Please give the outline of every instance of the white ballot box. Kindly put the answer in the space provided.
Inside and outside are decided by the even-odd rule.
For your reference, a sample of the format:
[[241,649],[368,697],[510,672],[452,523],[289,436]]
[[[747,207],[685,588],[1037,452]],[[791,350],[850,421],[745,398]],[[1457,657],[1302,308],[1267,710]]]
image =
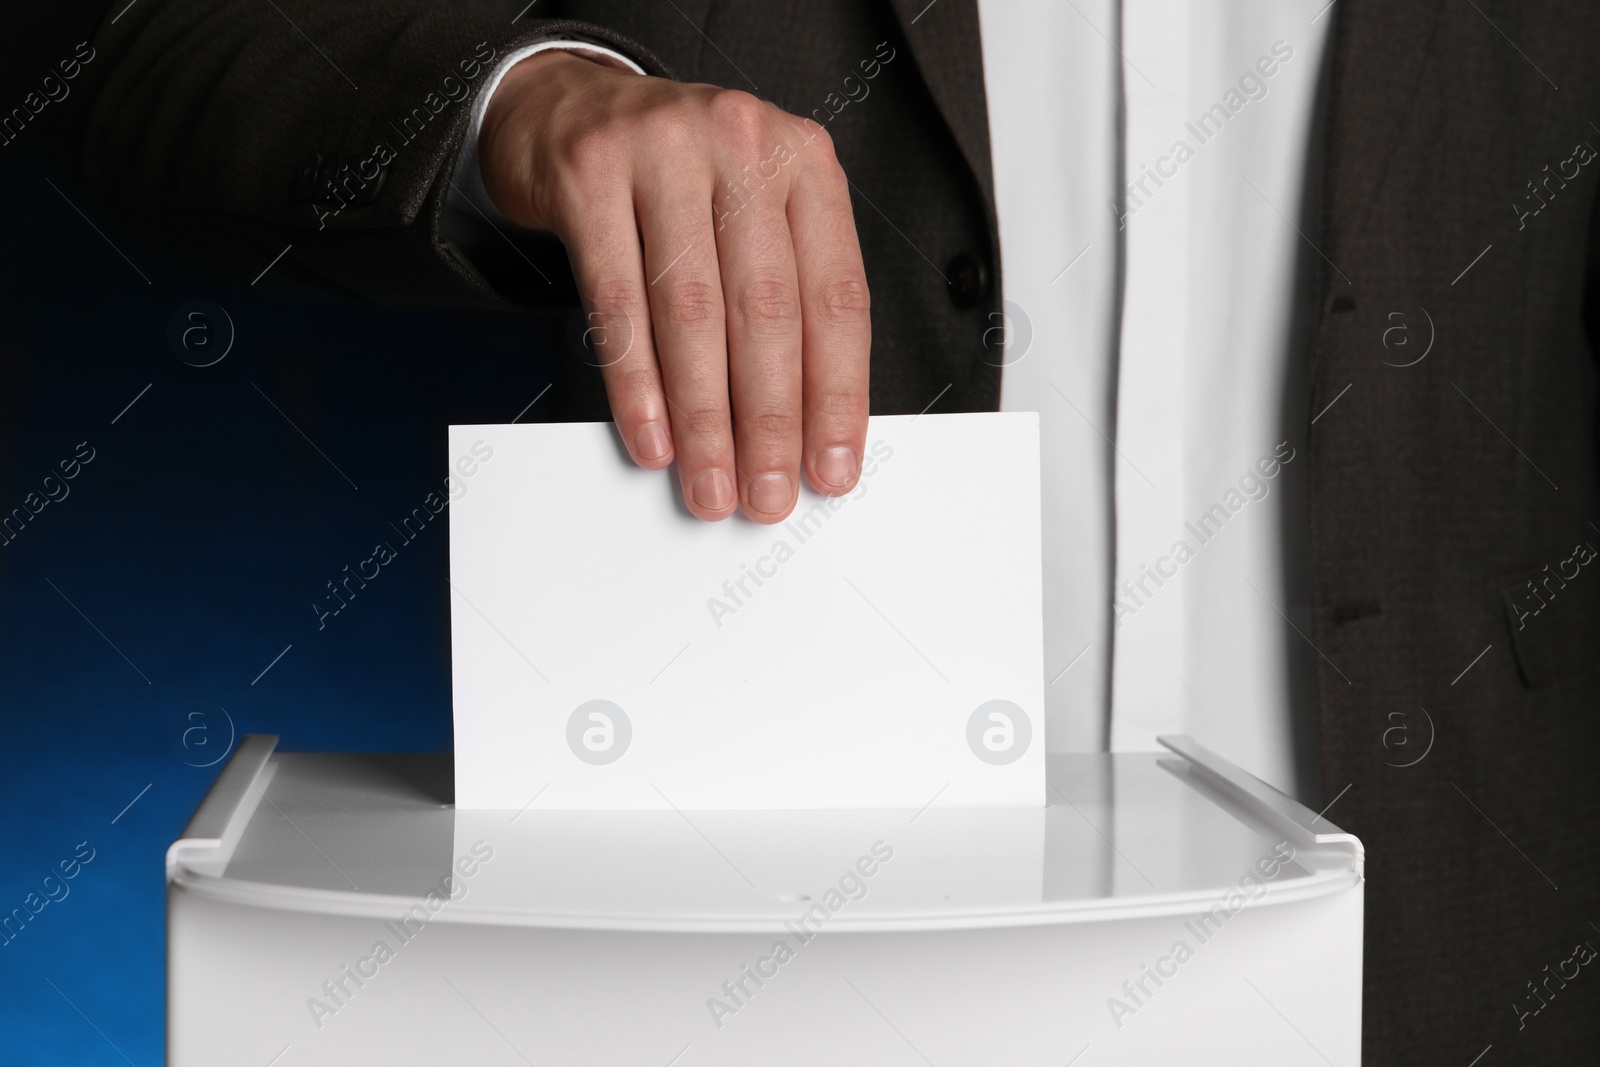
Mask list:
[[168,1062],[173,1065],[452,1064],[671,1065],[1050,1065],[1278,1063],[1356,1065],[1361,1042],[1363,848],[1354,837],[1184,737],[1165,739],[1169,753],[1048,756],[1046,807],[957,807],[934,795],[922,809],[699,810],[662,802],[635,810],[554,809],[456,810],[451,757],[278,753],[270,735],[245,737],[168,857]]

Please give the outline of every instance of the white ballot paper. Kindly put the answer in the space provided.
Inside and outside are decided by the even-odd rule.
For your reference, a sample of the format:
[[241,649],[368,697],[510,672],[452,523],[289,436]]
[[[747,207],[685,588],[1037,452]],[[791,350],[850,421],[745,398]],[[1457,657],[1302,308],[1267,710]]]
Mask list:
[[450,538],[456,802],[463,809],[777,809],[1043,806],[1045,795],[1038,422],[1033,412],[873,417],[857,489],[830,499],[804,487],[791,518],[770,527],[737,515],[716,524],[694,519],[682,503],[676,472],[636,469],[611,423],[451,426]]

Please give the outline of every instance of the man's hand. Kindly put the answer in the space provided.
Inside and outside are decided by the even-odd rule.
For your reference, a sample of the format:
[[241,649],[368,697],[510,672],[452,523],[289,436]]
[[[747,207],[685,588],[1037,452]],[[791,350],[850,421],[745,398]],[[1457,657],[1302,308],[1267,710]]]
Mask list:
[[740,503],[756,522],[778,523],[794,508],[802,466],[814,488],[830,495],[848,491],[857,483],[868,414],[870,303],[847,185],[826,132],[744,92],[641,76],[559,51],[533,55],[507,72],[486,112],[479,143],[483,180],[493,202],[512,223],[556,233],[568,251],[590,323],[606,337],[602,370],[614,418],[636,463],[655,470],[677,459],[683,495],[700,519],[722,520]]

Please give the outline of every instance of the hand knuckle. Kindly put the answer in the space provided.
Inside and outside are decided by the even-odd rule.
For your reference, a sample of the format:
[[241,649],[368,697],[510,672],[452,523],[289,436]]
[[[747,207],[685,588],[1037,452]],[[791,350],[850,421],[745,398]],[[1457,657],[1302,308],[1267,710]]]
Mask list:
[[723,90],[712,96],[709,105],[710,113],[721,137],[739,147],[758,152],[766,136],[769,119],[767,104],[751,94],[738,90]]
[[797,413],[777,408],[762,408],[747,416],[739,416],[738,425],[741,435],[757,443],[769,446],[790,444],[799,440],[801,428],[801,419]]
[[672,287],[661,299],[661,312],[667,321],[679,325],[696,325],[708,323],[722,317],[721,288],[708,282],[691,280],[682,280]]
[[637,285],[620,278],[600,280],[589,289],[587,302],[589,314],[600,317],[593,321],[593,325],[611,326],[615,318],[630,322],[639,305],[639,291]]
[[654,368],[650,366],[641,366],[635,361],[629,361],[630,368],[616,373],[613,387],[619,396],[635,401],[646,401],[659,393],[659,384]]
[[[694,439],[703,442],[708,438],[715,443],[727,432],[729,415],[725,407],[701,405],[692,405],[687,409],[675,407],[672,412],[673,420],[680,432],[678,439],[682,440],[682,430],[694,435]],[[719,449],[723,446],[718,444]]]
[[569,166],[580,175],[592,176],[611,171],[618,166],[622,149],[621,140],[610,130],[603,127],[592,127],[573,135],[564,146],[563,154]]
[[842,383],[832,383],[829,387],[822,390],[812,397],[809,403],[812,415],[822,418],[832,424],[845,424],[846,428],[855,420],[865,416],[867,412],[867,399],[864,385],[856,387]]
[[857,319],[870,315],[870,293],[864,277],[854,274],[846,274],[829,280],[820,287],[817,300],[818,309],[823,316],[835,320]]
[[679,156],[692,148],[697,140],[695,118],[688,108],[678,101],[657,107],[649,116],[649,140],[665,149],[674,157]]
[[799,319],[798,295],[793,286],[785,280],[775,277],[757,277],[739,288],[735,301],[736,313],[742,321],[750,325],[781,327],[791,325]]
[[813,153],[813,163],[837,167],[836,148],[832,137],[824,127],[810,119],[804,120],[803,125],[806,132],[805,147]]

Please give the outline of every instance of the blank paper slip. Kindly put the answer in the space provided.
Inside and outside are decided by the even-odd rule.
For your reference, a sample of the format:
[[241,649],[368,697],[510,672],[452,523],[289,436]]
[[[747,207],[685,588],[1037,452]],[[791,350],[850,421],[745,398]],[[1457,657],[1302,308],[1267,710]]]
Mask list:
[[872,417],[859,486],[845,497],[827,498],[804,488],[794,514],[782,524],[762,526],[738,515],[716,524],[694,519],[682,504],[675,471],[645,471],[631,465],[611,423],[452,426],[450,533],[456,790],[458,808],[651,809],[882,808],[1042,806],[1045,801],[1038,424],[1033,412]]

